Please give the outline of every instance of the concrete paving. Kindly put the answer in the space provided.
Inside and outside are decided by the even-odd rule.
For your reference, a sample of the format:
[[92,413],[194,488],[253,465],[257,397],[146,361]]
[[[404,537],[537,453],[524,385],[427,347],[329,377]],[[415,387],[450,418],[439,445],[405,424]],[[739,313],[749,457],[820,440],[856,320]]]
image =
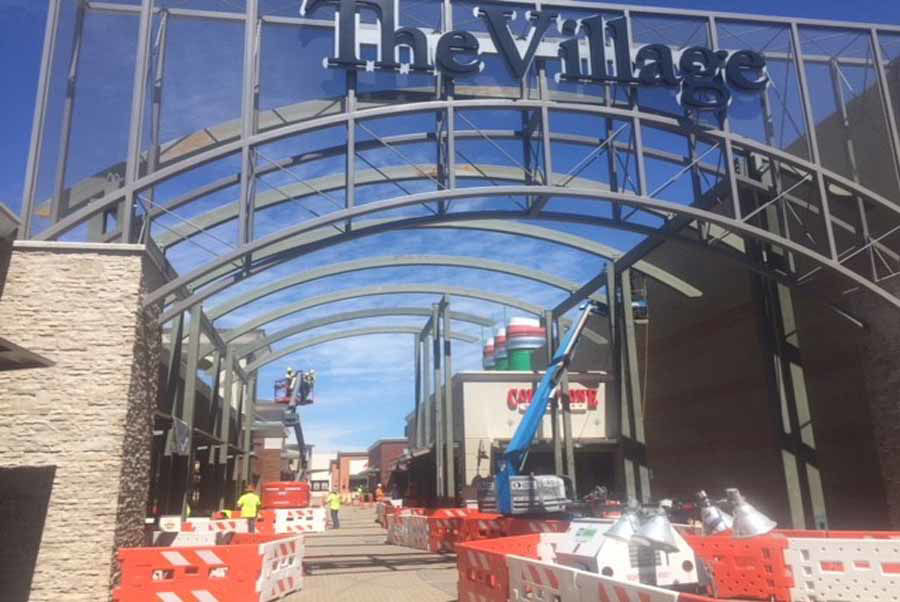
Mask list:
[[304,565],[306,573],[303,590],[286,598],[284,602],[451,602],[457,600],[457,573],[455,556],[429,553],[410,548],[386,544],[386,531],[375,523],[375,509],[345,507],[340,514],[341,529],[306,536]]

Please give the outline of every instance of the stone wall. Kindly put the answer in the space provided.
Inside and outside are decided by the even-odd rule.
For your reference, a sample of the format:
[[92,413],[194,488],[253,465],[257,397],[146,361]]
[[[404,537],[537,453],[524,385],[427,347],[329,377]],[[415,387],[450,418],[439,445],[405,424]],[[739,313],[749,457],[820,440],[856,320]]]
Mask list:
[[44,525],[37,525],[40,546],[34,566],[9,567],[3,575],[31,581],[30,601],[94,601],[108,599],[111,585],[117,578],[116,547],[141,544],[149,478],[151,419],[158,383],[156,377],[161,345],[155,314],[141,311],[141,294],[157,285],[160,279],[141,247],[129,245],[91,245],[16,242],[0,309],[0,328],[4,334],[56,363],[50,368],[0,373],[0,467],[13,473],[26,467],[54,470]]

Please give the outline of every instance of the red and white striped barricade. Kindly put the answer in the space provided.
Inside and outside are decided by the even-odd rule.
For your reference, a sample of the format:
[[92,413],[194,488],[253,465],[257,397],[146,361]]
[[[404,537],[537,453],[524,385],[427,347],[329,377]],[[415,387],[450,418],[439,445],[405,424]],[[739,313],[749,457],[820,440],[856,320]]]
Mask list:
[[118,551],[122,570],[121,585],[113,591],[113,600],[121,602],[268,602],[299,589],[302,584],[302,560],[303,546],[301,537],[279,539],[270,543],[271,536],[247,534],[236,534],[234,544],[177,548],[123,548]]
[[302,561],[304,549],[302,537],[298,536],[259,544],[259,552],[262,557],[262,570],[256,585],[256,589],[259,594],[259,602],[268,602],[279,598],[287,594],[298,590],[302,588],[303,574]]
[[503,517],[504,532],[511,536],[532,533],[561,533],[567,531],[570,525],[570,521],[548,519],[531,519],[515,517]]
[[405,545],[412,548],[429,551],[430,547],[430,534],[428,518],[424,516],[409,516],[404,518],[406,525],[405,533],[406,537]]
[[182,547],[213,546],[222,543],[222,539],[224,534],[212,531],[181,531],[177,532],[167,531],[154,531],[151,542],[153,547]]
[[621,581],[600,575],[576,569],[572,569],[578,597],[574,599],[580,602],[598,602],[602,601],[633,602],[677,602],[684,599],[679,592],[639,583]]
[[509,592],[510,600],[523,600],[527,599],[544,600],[558,600],[562,602],[576,602],[580,600],[578,591],[575,584],[575,570],[569,567],[518,556],[510,555],[506,557],[509,574]]
[[326,509],[321,507],[314,508],[276,509],[262,511],[258,520],[257,525],[261,532],[286,533],[304,533],[325,532],[327,523],[326,516]]
[[883,533],[873,532],[869,535],[847,532],[848,538],[842,538],[840,531],[830,531],[823,537],[788,537],[784,557],[794,577],[794,586],[790,590],[790,602],[871,602],[876,600],[894,602],[900,600],[900,533]]

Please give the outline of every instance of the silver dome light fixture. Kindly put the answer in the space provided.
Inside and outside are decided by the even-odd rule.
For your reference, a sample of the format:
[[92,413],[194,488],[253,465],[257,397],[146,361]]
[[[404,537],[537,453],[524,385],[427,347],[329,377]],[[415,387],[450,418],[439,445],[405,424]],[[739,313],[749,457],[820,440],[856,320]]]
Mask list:
[[734,518],[733,523],[733,533],[735,538],[749,538],[764,535],[771,532],[778,524],[757,510],[743,498],[737,488],[726,489],[726,494],[733,507]]
[[700,507],[701,519],[703,526],[704,534],[709,535],[718,534],[733,528],[734,520],[732,516],[724,512],[717,506],[712,503],[703,489],[696,493]]

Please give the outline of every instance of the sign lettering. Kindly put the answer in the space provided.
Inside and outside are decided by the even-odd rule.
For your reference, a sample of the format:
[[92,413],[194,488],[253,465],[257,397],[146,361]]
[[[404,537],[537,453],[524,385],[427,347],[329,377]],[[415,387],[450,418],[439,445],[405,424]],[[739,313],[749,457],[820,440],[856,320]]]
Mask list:
[[[542,10],[526,11],[525,18],[531,26],[524,44],[518,44],[509,26],[516,21],[516,12],[497,7],[475,7],[475,16],[483,19],[494,47],[513,76],[520,79],[526,75],[545,40],[545,35],[552,23],[565,39],[557,43],[555,56],[548,57],[545,49],[542,57],[561,60],[561,71],[556,75],[557,81],[677,88],[678,101],[687,108],[702,111],[724,111],[730,103],[732,91],[755,92],[764,89],[769,82],[764,55],[752,50],[715,50],[698,45],[679,50],[658,42],[633,49],[625,18],[599,15],[577,20],[561,19],[557,13]],[[304,0],[299,13],[307,17],[326,4],[337,4],[335,56],[323,60],[326,67],[337,68],[442,74],[451,80],[478,72],[484,67],[480,40],[470,32],[456,30],[440,34],[413,27],[397,27],[398,0]],[[359,15],[362,10],[373,11],[379,23],[376,60],[364,60],[359,56],[360,38]],[[582,39],[587,41],[588,56],[582,57]],[[409,60],[401,61],[400,49],[406,49]]]
[[[599,406],[598,391],[595,389],[569,389],[570,408],[575,411],[596,410]],[[533,390],[524,388],[510,388],[507,393],[506,403],[509,410],[525,411],[532,401]]]

